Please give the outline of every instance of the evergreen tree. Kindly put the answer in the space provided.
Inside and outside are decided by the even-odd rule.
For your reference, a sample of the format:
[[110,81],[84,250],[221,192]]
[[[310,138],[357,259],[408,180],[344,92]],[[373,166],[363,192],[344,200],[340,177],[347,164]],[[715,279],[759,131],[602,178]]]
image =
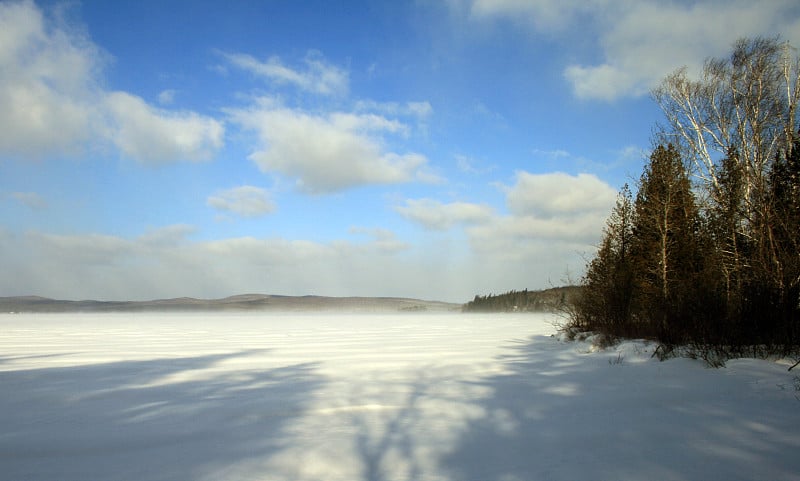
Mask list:
[[613,336],[624,336],[635,335],[631,330],[631,309],[634,290],[633,271],[630,253],[633,233],[634,213],[632,198],[629,188],[625,184],[618,195],[615,206],[604,230],[604,235],[597,253],[587,266],[587,270],[582,281],[583,293],[576,307],[576,320],[579,327],[589,330],[599,330]]
[[744,182],[741,163],[738,159],[738,151],[732,147],[721,161],[717,174],[719,181],[716,187],[712,190],[708,215],[708,232],[714,243],[714,256],[723,284],[727,317],[737,318],[741,310],[741,303],[746,272],[745,267],[748,263],[750,237],[745,232]]
[[769,205],[771,212],[771,241],[774,258],[772,262],[774,271],[773,284],[776,311],[773,316],[779,325],[774,326],[778,338],[777,342],[786,345],[792,345],[800,342],[800,266],[800,135],[798,135],[786,156],[775,158],[769,177],[770,182]]
[[700,250],[699,227],[699,213],[687,174],[680,156],[672,144],[665,147],[660,145],[653,152],[641,178],[641,183],[635,202],[635,224],[633,232],[632,255],[637,288],[637,322],[646,325],[641,327],[651,335],[656,335],[663,339],[670,337],[684,337],[693,327],[693,322],[687,308],[691,304],[696,282],[702,269],[702,254]]
[[[576,306],[572,324],[616,336],[649,336],[667,344],[687,343],[706,354],[723,351],[727,355],[742,355],[745,348],[761,345],[786,354],[800,346],[800,131],[796,135],[800,88],[800,58],[790,58],[790,47],[773,39],[739,40],[730,59],[709,59],[700,80],[690,80],[684,71],[675,72],[653,94],[670,122],[660,137],[678,143],[658,145],[644,170],[634,203],[627,188],[621,193],[595,258],[589,262],[583,281],[583,297]],[[685,166],[691,164],[701,196],[696,198]]]

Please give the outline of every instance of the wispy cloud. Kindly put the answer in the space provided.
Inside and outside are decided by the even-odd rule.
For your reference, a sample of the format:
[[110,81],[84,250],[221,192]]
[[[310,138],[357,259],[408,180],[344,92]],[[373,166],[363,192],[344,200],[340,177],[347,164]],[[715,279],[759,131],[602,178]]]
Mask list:
[[219,191],[207,198],[207,205],[218,210],[230,212],[243,217],[260,217],[275,211],[275,205],[266,190],[258,187],[245,185]]
[[177,91],[173,89],[168,89],[160,92],[157,97],[158,103],[165,106],[174,103]]
[[427,101],[408,102],[404,103],[396,102],[379,102],[371,100],[361,100],[356,102],[355,107],[355,111],[360,112],[374,112],[386,115],[397,116],[412,116],[420,119],[424,119],[432,115],[434,111],[432,105]]
[[347,71],[327,62],[319,52],[311,51],[304,57],[302,69],[289,67],[279,57],[274,56],[262,61],[248,54],[242,53],[220,53],[223,57],[233,66],[251,73],[275,85],[289,85],[311,93],[323,95],[342,95],[348,92],[349,76]]
[[385,253],[393,253],[410,249],[410,244],[399,239],[393,231],[382,228],[370,228],[355,226],[349,229],[349,233],[366,236],[370,239],[368,247],[373,248]]
[[12,192],[8,194],[8,196],[31,209],[40,210],[47,208],[48,204],[46,200],[39,194],[35,192]]
[[458,170],[462,172],[474,175],[485,175],[497,169],[497,165],[482,166],[483,162],[462,154],[456,154],[454,157]]

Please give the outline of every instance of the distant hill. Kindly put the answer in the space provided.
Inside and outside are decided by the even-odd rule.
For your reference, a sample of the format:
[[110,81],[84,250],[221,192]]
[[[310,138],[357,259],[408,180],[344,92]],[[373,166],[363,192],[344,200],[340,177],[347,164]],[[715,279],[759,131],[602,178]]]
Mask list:
[[382,297],[336,297],[314,296],[289,296],[254,294],[245,294],[218,299],[199,299],[187,297],[141,301],[60,300],[34,296],[0,297],[0,312],[132,312],[155,311],[251,311],[260,310],[283,311],[327,311],[331,310],[354,311],[398,311],[403,312],[426,311],[449,311],[461,309],[460,304],[404,298]]
[[511,291],[502,294],[482,296],[478,295],[471,301],[464,305],[463,310],[467,312],[554,312],[562,309],[564,305],[571,304],[582,289],[578,286],[565,286],[535,291],[524,290],[520,291]]

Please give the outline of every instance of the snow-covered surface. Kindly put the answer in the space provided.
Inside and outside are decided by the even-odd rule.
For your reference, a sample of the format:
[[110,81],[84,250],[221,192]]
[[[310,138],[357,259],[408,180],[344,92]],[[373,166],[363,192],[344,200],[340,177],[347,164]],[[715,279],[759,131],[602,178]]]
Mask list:
[[552,317],[540,315],[194,314],[0,315],[0,480],[298,480],[386,481],[391,480],[800,480],[800,393],[786,364],[756,360],[731,360],[724,369],[708,369],[699,361],[676,359],[662,363],[650,358],[653,346],[632,342],[604,351],[592,350],[588,343],[566,343],[553,336]]

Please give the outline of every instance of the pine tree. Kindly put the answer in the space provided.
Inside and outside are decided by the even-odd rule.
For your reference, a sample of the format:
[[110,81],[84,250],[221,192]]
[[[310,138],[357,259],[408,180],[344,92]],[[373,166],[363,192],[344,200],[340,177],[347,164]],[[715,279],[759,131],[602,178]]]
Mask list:
[[644,331],[668,341],[681,341],[693,328],[693,320],[687,308],[691,304],[696,281],[702,269],[702,258],[699,236],[699,213],[687,174],[680,156],[672,144],[665,147],[660,145],[651,154],[649,163],[644,169],[635,203],[635,223],[633,231],[632,260],[634,268],[637,298],[637,319]]
[[744,185],[742,167],[736,148],[731,148],[721,162],[717,174],[719,181],[716,187],[712,190],[708,215],[708,226],[709,234],[713,240],[715,249],[714,255],[724,284],[726,312],[729,318],[737,318],[741,310],[741,303],[749,253],[751,236],[746,235]]
[[789,346],[800,342],[800,271],[800,135],[798,135],[786,156],[775,158],[769,177],[770,182],[769,203],[771,214],[771,234],[774,272],[773,285],[775,292],[777,312],[773,313],[778,325],[774,327],[778,338],[777,342]]
[[583,293],[576,307],[576,324],[583,329],[600,331],[613,336],[623,336],[634,335],[630,330],[630,322],[633,293],[633,275],[630,252],[633,232],[634,212],[631,192],[626,184],[618,195],[615,206],[607,222],[602,240],[596,255],[589,263],[582,281]]

